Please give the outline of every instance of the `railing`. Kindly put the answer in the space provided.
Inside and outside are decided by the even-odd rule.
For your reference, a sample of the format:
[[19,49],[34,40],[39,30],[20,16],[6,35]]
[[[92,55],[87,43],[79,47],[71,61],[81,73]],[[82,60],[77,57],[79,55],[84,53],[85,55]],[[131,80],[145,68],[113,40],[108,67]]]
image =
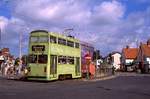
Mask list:
[[96,69],[96,72],[95,77],[104,77],[114,75],[115,73],[114,69],[111,67],[100,67]]

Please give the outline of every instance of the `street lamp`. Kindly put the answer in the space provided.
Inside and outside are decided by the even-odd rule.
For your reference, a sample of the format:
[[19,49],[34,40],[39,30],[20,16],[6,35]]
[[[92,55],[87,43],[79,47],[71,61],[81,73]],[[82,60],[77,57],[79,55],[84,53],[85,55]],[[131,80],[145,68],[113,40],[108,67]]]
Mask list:
[[[22,41],[22,37],[23,35],[21,31],[19,34],[19,65],[20,69],[19,67],[19,73],[21,73],[22,63],[22,46],[23,48]],[[29,28],[25,28],[28,30],[29,30]]]
[[2,26],[1,28],[2,24],[2,20],[0,20],[0,48],[1,50],[2,44],[1,40],[2,34]]
[[19,74],[21,73],[22,63],[22,59],[21,61],[22,55],[22,32],[20,32],[19,35]]
[[0,50],[1,48],[1,43],[2,45],[1,40],[1,24],[0,27]]

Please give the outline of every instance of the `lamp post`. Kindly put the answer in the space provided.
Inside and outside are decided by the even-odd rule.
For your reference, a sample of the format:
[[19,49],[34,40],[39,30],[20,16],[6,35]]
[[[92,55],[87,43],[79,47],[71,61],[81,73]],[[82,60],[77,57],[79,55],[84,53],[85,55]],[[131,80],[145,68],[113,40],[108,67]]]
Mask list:
[[1,44],[2,46],[1,39],[1,24],[0,27],[0,51],[1,49]]
[[[22,63],[22,46],[23,48],[22,39],[23,37],[22,30],[19,34],[19,73],[21,73]],[[24,29],[29,30],[28,26],[27,28]],[[24,26],[23,24],[22,26]]]
[[21,60],[22,56],[22,32],[20,32],[19,35],[19,75],[21,73],[22,63],[22,58]]
[[2,43],[1,39],[2,37],[2,29],[1,24],[2,20],[0,20],[0,49],[1,51]]

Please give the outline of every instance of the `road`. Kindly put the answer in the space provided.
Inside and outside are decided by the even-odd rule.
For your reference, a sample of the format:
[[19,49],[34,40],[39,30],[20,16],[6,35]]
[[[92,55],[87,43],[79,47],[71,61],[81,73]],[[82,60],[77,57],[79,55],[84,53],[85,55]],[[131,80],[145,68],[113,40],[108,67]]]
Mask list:
[[146,75],[128,73],[124,74],[120,73],[118,76],[112,79],[102,80],[93,81],[73,80],[58,81],[50,82],[42,82],[20,81],[8,80],[1,78],[0,79],[0,99],[150,99],[150,74],[146,74]]

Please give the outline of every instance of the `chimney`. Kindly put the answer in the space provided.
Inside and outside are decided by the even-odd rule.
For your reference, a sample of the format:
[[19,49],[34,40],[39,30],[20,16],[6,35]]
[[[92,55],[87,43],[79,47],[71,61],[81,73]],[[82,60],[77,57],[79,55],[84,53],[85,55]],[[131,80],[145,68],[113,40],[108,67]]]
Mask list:
[[148,47],[150,47],[150,39],[148,39],[147,44]]
[[128,44],[126,47],[126,49],[130,48]]

